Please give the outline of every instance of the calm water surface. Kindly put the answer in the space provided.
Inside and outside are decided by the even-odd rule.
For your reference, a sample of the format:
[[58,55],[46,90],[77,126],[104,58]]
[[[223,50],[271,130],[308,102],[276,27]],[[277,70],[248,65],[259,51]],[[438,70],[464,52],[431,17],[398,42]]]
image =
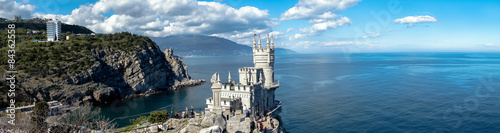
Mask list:
[[[358,54],[289,55],[277,55],[275,67],[275,78],[280,81],[281,87],[276,90],[276,99],[281,100],[283,106],[281,115],[287,131],[296,132],[394,132],[500,132],[500,122],[500,53],[364,53]],[[211,96],[210,83],[202,85],[155,95],[149,97],[128,99],[102,106],[103,115],[114,118],[139,114],[170,105],[175,105],[174,110],[181,110],[188,106],[192,106],[198,110],[205,108],[205,99]],[[192,57],[184,59],[192,78],[210,80],[212,73],[221,72],[221,80],[226,81],[229,69],[233,79],[237,80],[237,68],[248,66],[253,66],[251,56],[241,57]],[[129,125],[128,118],[114,120],[121,126]]]

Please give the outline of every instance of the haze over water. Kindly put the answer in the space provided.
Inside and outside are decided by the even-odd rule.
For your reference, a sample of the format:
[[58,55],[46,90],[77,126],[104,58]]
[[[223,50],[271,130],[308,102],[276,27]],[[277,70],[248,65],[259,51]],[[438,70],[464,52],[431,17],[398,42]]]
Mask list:
[[[276,90],[276,99],[282,101],[282,111],[281,116],[288,132],[380,132],[384,131],[399,132],[409,131],[414,132],[446,131],[451,132],[495,132],[500,131],[500,73],[500,53],[360,53],[356,54],[289,55],[277,55],[275,67],[275,79],[280,80],[281,87]],[[211,96],[210,83],[204,85],[173,91],[169,95],[159,94],[144,98],[138,98],[130,99],[103,106],[103,113],[111,118],[148,112],[172,104],[176,105],[176,110],[181,110],[188,106],[193,106],[200,109],[206,107],[205,99]],[[208,81],[213,73],[220,72],[222,81],[227,81],[227,72],[231,71],[233,80],[238,80],[237,68],[248,66],[253,66],[251,56],[241,56],[237,57],[197,57],[183,58],[189,70],[191,77],[197,79],[202,78]],[[128,119],[116,120],[122,127],[128,124]],[[134,109],[130,103],[137,103]]]

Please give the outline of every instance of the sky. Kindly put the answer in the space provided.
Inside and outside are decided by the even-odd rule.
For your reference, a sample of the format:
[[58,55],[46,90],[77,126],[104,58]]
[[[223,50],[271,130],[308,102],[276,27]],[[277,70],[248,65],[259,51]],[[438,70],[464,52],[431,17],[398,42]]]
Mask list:
[[272,35],[277,47],[292,49],[300,53],[328,53],[341,52],[346,53],[381,52],[500,52],[500,1],[496,0],[197,0],[82,0],[78,1],[66,0],[0,0],[0,17],[12,19],[14,15],[22,15],[23,19],[36,17],[47,18],[55,18],[65,23],[82,25],[98,33],[110,33],[128,31],[137,34],[153,37],[159,37],[184,34],[198,34],[225,38],[241,44],[252,45],[254,34],[260,35],[264,42],[267,34]]

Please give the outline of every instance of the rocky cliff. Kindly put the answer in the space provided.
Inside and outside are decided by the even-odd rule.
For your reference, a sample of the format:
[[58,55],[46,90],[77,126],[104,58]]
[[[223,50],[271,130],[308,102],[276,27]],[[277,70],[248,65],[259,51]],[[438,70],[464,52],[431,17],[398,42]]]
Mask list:
[[[181,61],[179,57],[174,55],[171,49],[162,52],[156,44],[147,37],[139,37],[140,40],[133,40],[139,43],[133,46],[131,50],[126,50],[118,47],[86,47],[88,57],[77,58],[76,61],[68,62],[63,66],[48,72],[49,73],[39,76],[34,76],[26,75],[20,82],[21,86],[24,90],[27,96],[31,97],[38,101],[43,100],[45,101],[56,100],[69,102],[73,100],[95,102],[106,102],[136,95],[151,93],[166,89],[176,89],[180,87],[190,86],[202,83],[202,80],[192,80],[188,74],[187,66]],[[86,64],[84,63],[78,63],[78,60],[84,60],[87,58],[91,59],[89,67],[79,68],[75,70],[80,70],[66,76],[57,76],[58,71],[69,71],[73,65]]]

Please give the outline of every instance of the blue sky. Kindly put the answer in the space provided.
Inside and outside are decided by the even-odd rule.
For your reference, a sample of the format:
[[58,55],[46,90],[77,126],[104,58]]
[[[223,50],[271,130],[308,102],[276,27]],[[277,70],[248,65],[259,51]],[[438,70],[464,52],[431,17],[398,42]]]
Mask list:
[[209,0],[202,1],[190,0],[169,0],[163,1],[151,0],[147,1],[135,0],[91,0],[73,1],[67,0],[55,1],[18,0],[0,2],[4,5],[0,11],[0,16],[11,19],[13,14],[22,14],[24,18],[37,17],[56,18],[66,23],[83,25],[97,32],[108,33],[124,31],[151,36],[164,36],[180,34],[200,34],[221,37],[244,44],[250,45],[253,33],[263,35],[270,33],[275,35],[275,41],[279,47],[288,48],[303,53],[356,52],[500,52],[500,1],[490,0],[464,0],[460,1],[448,0],[305,0]]

